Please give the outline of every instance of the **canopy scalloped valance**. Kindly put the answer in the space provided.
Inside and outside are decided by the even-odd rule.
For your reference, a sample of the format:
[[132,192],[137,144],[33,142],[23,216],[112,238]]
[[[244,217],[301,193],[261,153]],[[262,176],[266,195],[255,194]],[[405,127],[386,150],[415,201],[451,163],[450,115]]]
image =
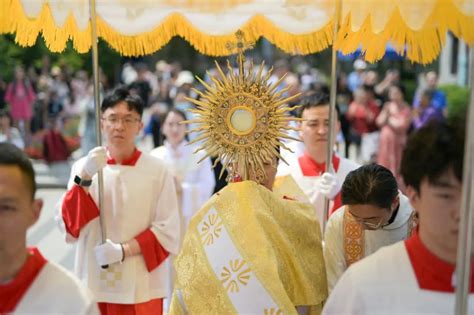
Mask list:
[[[98,36],[106,41],[116,50],[126,56],[138,56],[152,53],[160,49],[174,36],[181,36],[189,42],[199,51],[208,55],[217,56],[230,54],[225,44],[235,39],[234,34],[238,29],[243,30],[247,41],[252,42],[263,36],[285,52],[292,54],[309,54],[325,49],[333,42],[333,20],[336,1],[328,0],[96,0]],[[375,61],[383,57],[387,42],[412,61],[427,63],[435,59],[439,53],[449,30],[469,44],[474,44],[474,1],[467,0],[342,0],[341,26],[337,35],[336,47],[344,53],[351,53],[361,47],[368,61]],[[0,11],[0,33],[14,33],[16,42],[23,46],[33,45],[40,33],[50,50],[56,52],[63,51],[68,40],[72,40],[74,48],[81,53],[90,50],[91,42],[88,0],[3,0]]]

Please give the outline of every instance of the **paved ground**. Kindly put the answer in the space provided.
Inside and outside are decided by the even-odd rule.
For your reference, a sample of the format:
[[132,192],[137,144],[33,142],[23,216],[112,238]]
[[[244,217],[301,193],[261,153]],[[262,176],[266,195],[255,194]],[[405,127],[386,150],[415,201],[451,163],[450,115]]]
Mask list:
[[44,204],[39,221],[28,231],[28,239],[27,237],[28,246],[37,246],[46,258],[62,265],[72,271],[74,260],[74,246],[66,244],[62,236],[54,219],[56,211],[56,207],[61,197],[65,192],[70,170],[70,162],[52,164],[50,165],[40,161],[33,161],[38,187],[37,198],[43,199]]
[[73,162],[60,162],[47,165],[44,161],[34,160],[33,163],[36,175],[36,181],[40,189],[41,188],[65,188],[70,174],[70,169]]
[[44,204],[39,221],[28,231],[28,236],[27,240],[28,246],[34,246],[38,247],[45,257],[50,260],[58,263],[70,270],[73,270],[74,256],[74,245],[67,245],[62,235],[54,218],[56,213],[56,207],[58,202],[66,189],[49,188],[47,189],[38,189],[37,198],[43,199]]

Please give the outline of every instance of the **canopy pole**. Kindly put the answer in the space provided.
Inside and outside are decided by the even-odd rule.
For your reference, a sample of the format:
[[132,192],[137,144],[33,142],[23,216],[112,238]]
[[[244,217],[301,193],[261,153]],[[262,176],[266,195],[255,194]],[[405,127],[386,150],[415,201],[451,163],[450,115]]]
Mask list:
[[[332,157],[334,149],[333,147],[333,143],[336,136],[333,131],[336,120],[336,105],[337,83],[337,53],[336,42],[339,24],[342,8],[342,0],[337,0],[335,8],[334,18],[333,33],[332,53],[331,62],[331,78],[330,101],[329,124],[327,148],[326,165],[326,172],[334,174],[335,172],[332,163]],[[322,227],[323,227],[323,236],[325,231],[329,213],[330,199],[326,197],[325,199],[324,208]]]
[[473,175],[474,153],[474,71],[474,47],[470,47],[470,59],[469,63],[470,75],[470,101],[467,114],[465,148],[463,168],[463,184],[462,203],[460,211],[460,220],[456,269],[456,291],[455,314],[459,315],[464,314],[468,314],[468,305],[470,288],[471,266],[471,261],[473,253],[472,243],[473,237],[473,221],[474,217],[473,213],[474,179]]
[[[92,62],[93,74],[93,82],[94,98],[96,114],[96,138],[97,146],[102,146],[101,121],[100,98],[99,72],[98,57],[98,43],[96,19],[96,0],[89,0],[90,13],[91,31]],[[99,204],[100,222],[102,243],[104,243],[106,239],[106,231],[105,227],[103,209],[104,209],[103,186],[103,174],[102,170],[99,170],[98,175],[98,192]],[[107,268],[107,266],[102,266],[103,268]]]

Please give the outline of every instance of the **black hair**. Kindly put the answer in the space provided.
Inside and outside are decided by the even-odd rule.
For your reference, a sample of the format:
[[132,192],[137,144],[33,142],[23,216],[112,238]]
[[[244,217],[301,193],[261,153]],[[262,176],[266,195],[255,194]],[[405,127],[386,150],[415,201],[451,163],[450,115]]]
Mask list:
[[13,119],[9,111],[5,110],[0,110],[0,117],[7,117],[9,120],[10,127],[14,126],[13,125]]
[[163,123],[169,115],[170,113],[174,113],[180,116],[185,120],[187,120],[187,118],[185,112],[176,108],[172,107],[174,108],[169,109],[163,116]]
[[373,85],[363,84],[361,87],[365,92],[374,94],[375,96],[375,87]]
[[102,102],[101,108],[101,112],[104,113],[108,108],[112,108],[121,102],[126,102],[130,111],[134,111],[138,113],[142,117],[144,106],[143,101],[140,96],[131,94],[129,90],[125,87],[122,86],[117,88],[109,94],[105,96]]
[[357,169],[350,172],[346,177],[341,190],[342,203],[345,205],[356,205],[367,204],[386,209],[390,209],[392,203],[398,195],[398,187],[396,179],[390,170],[378,164],[370,164],[362,166]]
[[[302,106],[299,113],[299,117],[302,117],[302,115],[305,110],[317,107],[324,106],[330,106],[330,100],[329,93],[326,93],[323,88],[319,91],[317,91],[313,90],[306,93],[302,96],[300,103]],[[336,103],[336,108],[337,116],[338,120],[340,116],[340,110],[338,105]]]
[[35,173],[32,164],[26,154],[20,149],[14,145],[10,143],[0,143],[0,165],[5,166],[17,166],[20,170],[25,179],[29,189],[31,193],[31,197],[33,200],[37,189],[35,179]]
[[413,187],[418,193],[422,182],[426,177],[431,184],[436,183],[437,178],[452,167],[455,177],[461,182],[462,181],[464,150],[464,125],[460,124],[456,125],[451,122],[445,122],[433,121],[421,128],[410,137],[404,150],[401,165],[401,172],[405,185]]

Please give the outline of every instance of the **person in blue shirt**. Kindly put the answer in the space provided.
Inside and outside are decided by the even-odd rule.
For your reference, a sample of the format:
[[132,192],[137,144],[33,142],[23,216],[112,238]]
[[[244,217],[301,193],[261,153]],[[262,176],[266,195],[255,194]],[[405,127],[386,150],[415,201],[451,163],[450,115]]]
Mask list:
[[[446,96],[444,92],[438,89],[438,77],[436,72],[432,71],[426,73],[425,77],[426,83],[426,89],[431,92],[431,99],[430,106],[437,110],[438,110],[444,113],[446,110],[447,101],[446,100]],[[420,106],[421,97],[421,93],[419,91],[415,97],[414,103],[414,107],[417,108]]]

